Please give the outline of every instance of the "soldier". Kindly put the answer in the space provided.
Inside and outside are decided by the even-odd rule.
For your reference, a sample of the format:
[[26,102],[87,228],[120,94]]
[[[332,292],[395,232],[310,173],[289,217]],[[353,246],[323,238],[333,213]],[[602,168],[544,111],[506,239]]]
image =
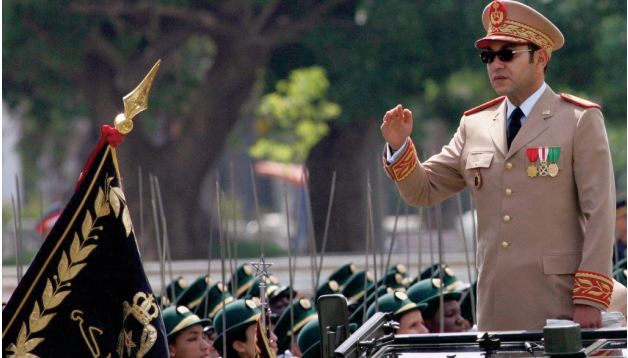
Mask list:
[[[461,315],[461,310],[458,301],[462,295],[460,292],[447,289],[438,278],[422,280],[413,285],[408,289],[407,294],[410,300],[418,304],[426,304],[426,308],[422,309],[422,313],[427,329],[432,333],[437,333],[441,331],[441,315],[443,319],[443,332],[462,332],[468,330],[470,327],[469,323]],[[440,306],[440,298],[439,285],[442,290],[443,300],[443,307]]]
[[304,326],[310,321],[317,318],[317,314],[316,310],[309,299],[305,298],[295,300],[292,304],[294,324],[292,327],[291,322],[291,318],[290,309],[285,309],[283,313],[279,318],[275,326],[274,331],[277,337],[278,352],[282,353],[293,348],[294,346],[294,351],[291,351],[291,355],[296,356],[302,356],[301,352],[296,341],[299,333]]
[[495,0],[484,9],[482,20],[488,34],[475,43],[486,66],[491,85],[500,97],[465,112],[453,139],[438,153],[421,164],[410,136],[412,129],[412,112],[399,105],[385,114],[380,130],[387,143],[384,164],[387,174],[395,181],[404,200],[415,206],[432,206],[469,186],[478,215],[478,329],[486,330],[542,329],[547,319],[572,319],[587,329],[601,326],[601,310],[607,310],[612,290],[611,267],[615,194],[611,157],[602,113],[597,104],[566,94],[557,95],[545,82],[545,71],[554,51],[563,47],[564,37],[555,25],[535,10],[516,1]]
[[165,327],[168,339],[169,357],[174,358],[218,357],[217,353],[210,344],[206,338],[203,329],[211,324],[208,319],[201,319],[184,306],[173,307],[165,308],[162,312]]
[[[396,334],[424,334],[429,332],[424,323],[421,311],[429,306],[424,303],[417,304],[409,299],[407,295],[401,291],[394,292],[385,294],[377,299],[377,303],[379,308],[379,312],[384,312],[391,313],[396,321],[399,322],[399,328]],[[368,309],[367,314],[367,319],[373,316],[377,311],[376,303],[372,303]]]
[[239,266],[229,282],[228,287],[231,292],[235,292],[235,297],[239,299],[244,297],[247,294],[251,287],[255,282],[254,270],[250,265],[245,263]]
[[[228,305],[216,315],[214,322],[214,328],[218,334],[213,344],[214,348],[224,356],[231,357],[243,357],[252,358],[256,357],[256,343],[257,321],[261,316],[261,311],[259,305],[259,301],[255,299],[240,299]],[[272,331],[269,340],[270,348],[277,354],[277,338]],[[226,352],[223,352],[223,340],[226,340]],[[225,320],[226,315],[225,329],[223,331],[223,320]]]
[[322,357],[321,343],[321,339],[319,327],[319,322],[317,317],[307,323],[300,332],[298,336],[298,345],[301,352],[303,352],[301,358],[317,358]]

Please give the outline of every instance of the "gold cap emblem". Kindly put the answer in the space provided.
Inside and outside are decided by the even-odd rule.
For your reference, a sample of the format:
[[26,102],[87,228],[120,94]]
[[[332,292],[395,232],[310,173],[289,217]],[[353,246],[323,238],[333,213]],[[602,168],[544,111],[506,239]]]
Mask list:
[[408,298],[406,293],[405,292],[397,291],[394,294],[395,297],[399,300],[403,301],[407,299]]
[[440,279],[438,278],[434,278],[430,281],[432,281],[432,285],[437,288],[442,287],[443,285]]
[[178,306],[176,309],[179,314],[184,314],[190,312],[189,309],[185,306]]
[[177,281],[178,286],[181,288],[183,288],[187,287],[187,281],[184,279],[186,278],[180,277]]
[[250,265],[246,264],[243,265],[243,270],[246,275],[251,275],[253,274],[253,270]]
[[334,292],[337,292],[339,290],[339,286],[337,282],[334,280],[330,280],[328,284],[330,289]]
[[500,1],[493,1],[489,10],[489,16],[491,25],[495,27],[499,27],[503,24],[507,17],[507,9],[504,3]]
[[257,305],[253,299],[249,299],[251,300],[245,300],[245,302],[248,308],[253,309],[254,309],[258,306]]
[[305,298],[301,298],[299,301],[300,306],[305,310],[309,310],[312,307],[310,302],[309,299]]

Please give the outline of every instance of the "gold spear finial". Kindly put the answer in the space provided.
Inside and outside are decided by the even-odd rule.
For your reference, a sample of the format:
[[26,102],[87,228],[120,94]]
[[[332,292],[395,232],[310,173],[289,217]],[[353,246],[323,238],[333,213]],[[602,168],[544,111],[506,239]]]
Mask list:
[[148,103],[148,95],[153,81],[162,60],[158,60],[145,77],[135,89],[123,97],[124,108],[124,112],[117,115],[114,121],[115,128],[122,134],[128,134],[133,128],[133,124],[132,119],[138,114],[147,109]]

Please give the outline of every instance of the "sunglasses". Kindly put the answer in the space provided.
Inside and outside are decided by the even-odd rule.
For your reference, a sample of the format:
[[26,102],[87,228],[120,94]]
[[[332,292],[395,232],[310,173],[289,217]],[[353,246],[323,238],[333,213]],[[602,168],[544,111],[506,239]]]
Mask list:
[[532,52],[536,50],[532,49],[526,49],[518,50],[506,49],[502,49],[498,51],[486,50],[480,52],[480,57],[482,62],[486,64],[491,64],[497,56],[502,62],[508,62],[512,60],[517,53],[526,52]]

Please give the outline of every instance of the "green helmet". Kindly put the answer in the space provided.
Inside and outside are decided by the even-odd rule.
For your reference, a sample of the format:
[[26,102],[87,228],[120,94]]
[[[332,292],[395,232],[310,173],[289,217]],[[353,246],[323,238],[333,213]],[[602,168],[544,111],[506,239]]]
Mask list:
[[220,281],[211,286],[199,307],[198,313],[204,314],[205,310],[205,302],[207,305],[207,318],[214,319],[215,315],[222,309],[224,301],[224,305],[231,304],[234,300],[234,298],[223,283]]
[[[369,292],[374,286],[374,282],[372,274],[368,271],[363,270],[354,274],[347,282],[342,291],[342,294],[347,298],[350,303],[358,301]],[[365,282],[366,284],[366,291],[365,288]]]
[[162,311],[162,316],[167,336],[170,337],[191,326],[196,324],[200,324],[204,327],[209,326],[212,322],[208,319],[202,319],[193,313],[185,306],[180,306],[176,307],[172,306],[167,308]]
[[254,271],[250,264],[244,264],[240,265],[232,277],[228,284],[229,291],[234,293],[234,288],[238,287],[237,288],[236,293],[236,298],[241,298],[245,296],[255,281]]
[[[230,337],[234,336],[238,333],[245,331],[251,324],[255,324],[261,315],[260,302],[256,299],[240,299],[226,306],[224,310],[220,310],[216,315],[213,324],[214,329],[218,335],[213,345],[216,350],[222,353],[222,341],[226,337],[228,348],[231,344]],[[223,332],[223,320],[225,323],[225,328]],[[225,352],[223,352],[224,357]]]
[[315,318],[307,323],[303,328],[299,334],[297,340],[299,348],[302,353],[302,358],[316,358],[321,357],[321,336],[320,334],[318,318]]
[[395,271],[391,270],[383,277],[378,281],[378,286],[383,286],[390,287],[394,289],[402,288],[406,288],[409,282],[407,278],[402,274]]
[[469,286],[462,282],[457,278],[453,269],[445,264],[434,264],[423,271],[420,276],[422,280],[430,278],[440,278],[440,272],[442,268],[443,281],[445,286],[448,290],[463,290]]
[[405,292],[401,291],[394,291],[394,292],[385,294],[377,299],[377,306],[375,302],[371,303],[367,311],[367,319],[373,316],[377,312],[385,312],[393,314],[397,321],[407,312],[414,310],[420,310],[425,309],[428,305],[424,303],[417,304],[410,300]]
[[313,300],[316,302],[320,296],[330,294],[334,294],[339,292],[340,291],[340,287],[338,283],[334,280],[330,280],[326,282],[322,284],[321,284],[317,290]]
[[306,324],[317,317],[317,312],[310,300],[306,298],[302,298],[294,300],[291,306],[293,307],[294,326],[291,328],[291,316],[289,307],[285,309],[275,324],[274,331],[278,339],[278,351],[281,352],[290,348],[291,337],[297,335]]
[[343,286],[350,279],[352,275],[354,275],[357,269],[356,265],[352,263],[349,263],[342,266],[336,270],[329,276],[328,281],[332,280],[337,282],[339,286]]
[[407,277],[407,271],[408,271],[406,266],[402,264],[397,264],[390,267],[387,272],[388,273],[392,272],[400,274],[404,277]]
[[184,290],[181,293],[176,300],[176,305],[178,306],[183,305],[189,308],[192,312],[203,314],[202,312],[205,310],[199,310],[199,305],[203,304],[203,299],[209,289],[209,285],[211,281],[208,275],[203,275],[198,277],[195,281]]
[[418,282],[413,285],[407,290],[407,294],[410,299],[411,300],[416,303],[425,303],[429,306],[424,309],[428,317],[437,310],[439,303],[440,289],[442,289],[444,299],[452,299],[459,300],[462,295],[462,292],[448,290],[441,282],[439,278],[434,278],[430,279],[425,279]]

